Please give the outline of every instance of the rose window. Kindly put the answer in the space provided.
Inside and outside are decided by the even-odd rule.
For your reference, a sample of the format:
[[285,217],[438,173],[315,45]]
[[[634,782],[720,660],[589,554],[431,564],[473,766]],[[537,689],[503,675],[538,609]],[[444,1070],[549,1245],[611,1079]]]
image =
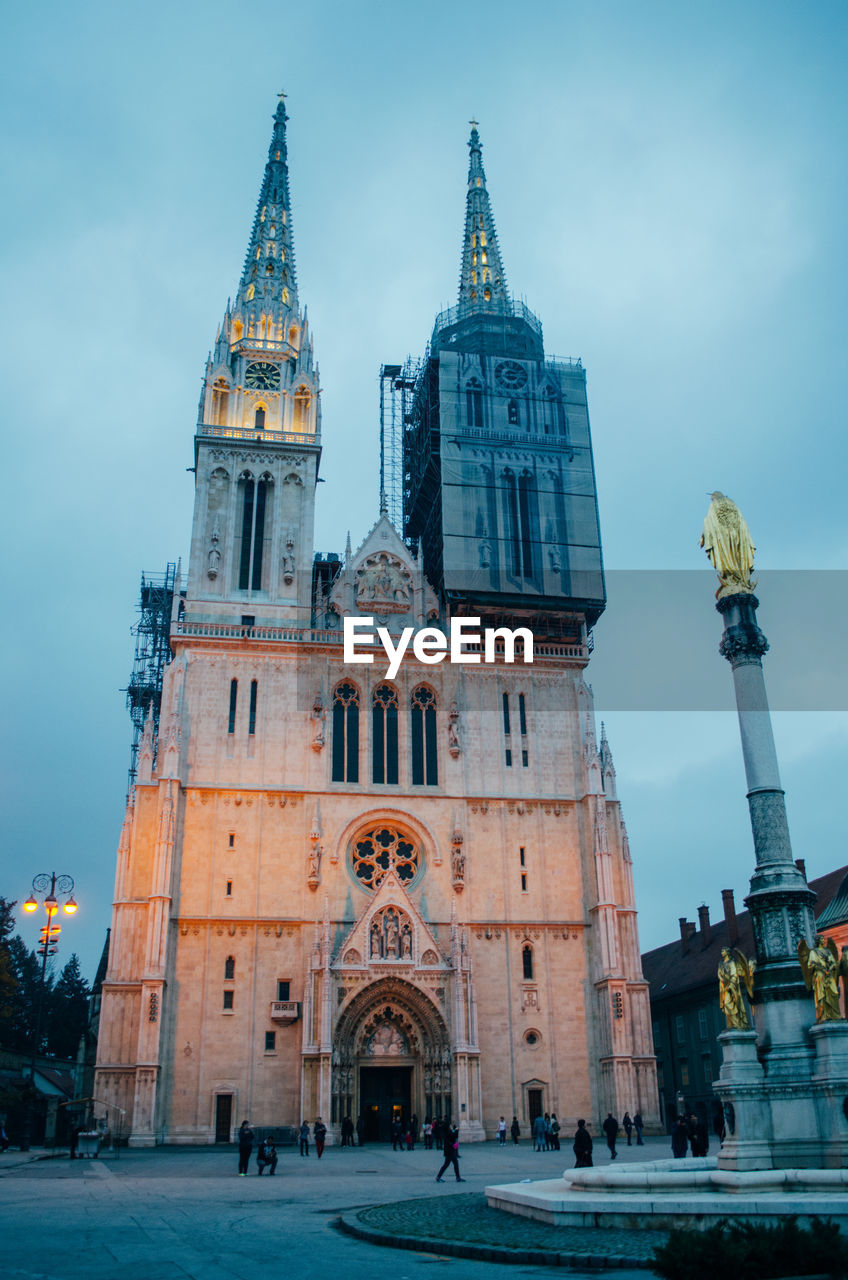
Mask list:
[[368,831],[353,842],[351,860],[354,877],[365,888],[372,891],[377,888],[389,870],[393,870],[400,881],[409,885],[420,869],[421,857],[418,849],[408,837],[393,827],[381,825]]

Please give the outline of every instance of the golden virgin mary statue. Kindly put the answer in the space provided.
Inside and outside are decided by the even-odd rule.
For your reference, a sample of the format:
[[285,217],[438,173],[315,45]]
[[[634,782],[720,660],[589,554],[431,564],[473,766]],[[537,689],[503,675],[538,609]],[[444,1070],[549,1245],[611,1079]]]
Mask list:
[[743,592],[752,593],[756,585],[751,576],[755,549],[746,521],[734,502],[720,491],[715,491],[704,522],[700,543],[717,572],[721,583],[716,593],[717,598]]

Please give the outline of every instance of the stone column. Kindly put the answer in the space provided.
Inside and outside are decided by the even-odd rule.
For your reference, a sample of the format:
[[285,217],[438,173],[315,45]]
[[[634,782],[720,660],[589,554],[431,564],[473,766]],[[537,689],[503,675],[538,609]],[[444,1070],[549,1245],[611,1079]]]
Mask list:
[[715,606],[725,621],[720,651],[732,666],[748,791],[748,798],[756,864],[745,903],[750,910],[754,932],[756,959],[754,1010],[759,1052],[769,1084],[785,1079],[810,1078],[813,1053],[808,1030],[815,1017],[811,998],[805,987],[797,955],[798,941],[803,937],[813,946],[815,923],[812,907],[815,897],[793,859],[763,674],[762,656],[770,647],[755,618],[759,600],[751,592],[741,592],[720,598]]

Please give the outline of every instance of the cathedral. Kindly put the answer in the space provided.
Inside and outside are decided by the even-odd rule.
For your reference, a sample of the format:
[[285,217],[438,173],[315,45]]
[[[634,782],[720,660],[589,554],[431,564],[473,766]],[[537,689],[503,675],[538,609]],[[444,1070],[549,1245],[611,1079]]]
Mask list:
[[[387,1138],[393,1119],[451,1118],[466,1142],[493,1136],[500,1116],[517,1116],[524,1135],[538,1113],[556,1112],[563,1126],[640,1110],[648,1130],[659,1121],[647,984],[642,977],[630,855],[607,737],[596,732],[591,690],[584,678],[605,593],[583,363],[546,357],[539,318],[509,294],[487,187],[478,128],[472,121],[458,303],[437,317],[424,357],[412,367],[402,426],[399,517],[383,496],[372,527],[341,554],[315,553],[313,531],[322,435],[318,366],[295,275],[284,101],[280,99],[241,279],[205,366],[195,437],[195,501],[188,570],[175,578],[161,685],[148,700],[118,853],[108,973],[103,984],[95,1095],[133,1145],[229,1142],[240,1121],[277,1128],[324,1117],[332,1143],[349,1115],[368,1141]],[[384,649],[357,646],[358,661],[347,661],[343,636],[351,619],[394,640],[409,629],[431,638],[458,620],[494,635],[492,654],[470,642],[462,662],[407,647],[390,680]]]

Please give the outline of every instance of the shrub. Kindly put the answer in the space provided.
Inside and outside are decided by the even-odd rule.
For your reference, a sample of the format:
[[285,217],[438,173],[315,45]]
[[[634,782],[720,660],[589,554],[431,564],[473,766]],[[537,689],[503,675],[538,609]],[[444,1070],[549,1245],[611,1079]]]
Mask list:
[[674,1228],[664,1245],[654,1250],[653,1265],[656,1274],[666,1280],[714,1280],[720,1275],[747,1280],[777,1280],[781,1277],[826,1275],[836,1280],[848,1276],[848,1245],[841,1235],[838,1226],[829,1220],[813,1219],[810,1228],[799,1228],[796,1217],[790,1217],[774,1226],[744,1222],[735,1223],[724,1220],[702,1232],[691,1228]]

